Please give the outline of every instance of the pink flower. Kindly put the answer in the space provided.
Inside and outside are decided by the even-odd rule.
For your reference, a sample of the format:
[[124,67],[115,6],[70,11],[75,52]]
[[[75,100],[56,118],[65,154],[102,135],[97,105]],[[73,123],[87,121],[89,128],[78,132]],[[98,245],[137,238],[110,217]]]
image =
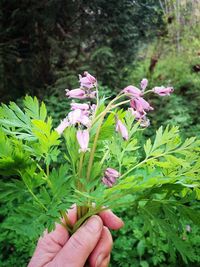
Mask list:
[[79,75],[79,80],[81,88],[85,88],[90,89],[96,86],[97,84],[96,78],[91,75],[86,71],[85,70],[84,75],[86,77],[81,77],[83,76]]
[[71,90],[66,89],[66,96],[70,97],[68,98],[72,98],[83,99],[87,97],[87,96],[84,90],[77,88],[79,89],[75,89]]
[[68,114],[68,118],[71,125],[75,125],[76,123],[80,123],[86,126],[87,127],[91,126],[90,125],[90,120],[88,116],[86,115],[88,115],[88,111],[85,111],[80,109],[76,109],[72,111]]
[[82,116],[82,113],[80,109],[76,109],[74,110],[70,112],[69,112],[68,116],[70,124],[74,125],[80,121],[80,117]]
[[90,127],[91,123],[91,122],[88,116],[87,116],[83,114],[80,116],[78,123],[79,122],[85,126],[88,127]]
[[138,120],[144,117],[146,113],[143,109],[143,112],[137,112],[139,111],[132,109],[134,108],[130,108],[128,109],[135,118],[137,120]]
[[86,128],[86,130],[78,130],[77,133],[77,139],[80,147],[79,152],[86,152],[88,150],[89,138],[89,132]]
[[120,133],[125,140],[128,140],[128,132],[126,127],[118,118],[116,125],[116,131]]
[[102,178],[102,183],[109,187],[112,187],[113,186],[112,182],[111,182],[105,177]]
[[83,110],[88,110],[89,109],[89,105],[87,104],[75,103],[71,103],[71,109],[74,110],[78,109]]
[[62,120],[58,127],[55,129],[58,133],[58,134],[62,134],[65,129],[71,124],[69,122],[66,117],[64,120]]
[[140,84],[141,87],[143,91],[145,90],[148,84],[148,80],[145,78],[143,78]]
[[134,97],[138,97],[142,95],[142,94],[141,90],[136,87],[135,87],[131,85],[127,86],[127,87],[123,89],[123,91],[125,94],[129,94]]
[[91,106],[91,110],[94,112],[96,109],[97,105],[96,104],[92,104]]
[[111,168],[107,168],[105,171],[104,176],[102,179],[102,182],[109,187],[112,187],[114,183],[115,185],[117,178],[119,178],[121,174],[117,171],[116,170]]
[[166,87],[163,86],[159,87],[154,87],[152,90],[153,92],[161,96],[164,96],[169,95],[174,91],[173,87]]
[[132,108],[141,113],[143,113],[145,111],[153,110],[153,109],[148,102],[141,97],[139,97],[137,98],[131,99],[130,104]]
[[112,168],[107,168],[105,172],[106,177],[110,177],[117,178],[120,176],[120,173],[114,169]]
[[93,91],[89,93],[88,97],[91,98],[96,98],[96,91]]

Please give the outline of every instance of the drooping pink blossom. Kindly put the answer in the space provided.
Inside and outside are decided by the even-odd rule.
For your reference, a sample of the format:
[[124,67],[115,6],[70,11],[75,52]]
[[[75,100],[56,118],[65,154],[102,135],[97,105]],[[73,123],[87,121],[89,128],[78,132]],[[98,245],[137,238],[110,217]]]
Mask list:
[[134,86],[130,85],[128,86],[127,87],[123,89],[123,91],[125,94],[129,94],[131,98],[132,97],[138,97],[142,95],[142,94],[141,90]]
[[81,77],[83,76],[79,75],[79,80],[81,88],[85,88],[90,89],[96,86],[97,82],[96,78],[90,74],[86,71],[85,70],[84,75],[86,77]]
[[69,111],[68,117],[70,124],[74,125],[80,121],[80,117],[82,116],[82,111],[80,109],[76,109],[74,110],[70,112]]
[[62,134],[63,132],[70,124],[67,118],[63,119],[65,120],[62,120],[60,124],[59,124],[57,128],[54,129],[59,133],[57,134]]
[[86,130],[78,130],[77,133],[77,139],[80,147],[79,152],[86,152],[88,150],[89,138],[89,132],[86,128]]
[[83,99],[87,97],[87,96],[84,90],[77,88],[79,89],[67,90],[69,89],[64,90],[66,91],[66,96],[70,97],[68,98],[72,98]]
[[137,120],[141,119],[142,118],[146,115],[146,113],[143,109],[143,112],[139,112],[139,111],[132,109],[134,108],[130,108],[128,109],[135,118]]
[[152,108],[150,105],[146,100],[141,97],[136,97],[138,98],[131,99],[130,104],[132,108],[141,113],[145,112],[143,111],[148,111],[153,110],[153,106]]
[[120,133],[125,140],[128,140],[128,131],[126,127],[121,121],[121,120],[118,119],[116,125],[116,131]]
[[153,92],[161,96],[164,96],[169,95],[174,91],[173,87],[167,87],[162,86],[158,87],[154,87],[152,90]]
[[145,90],[148,84],[148,80],[145,78],[144,77],[141,81],[140,85],[143,91]]
[[84,126],[89,127],[91,126],[91,122],[88,116],[83,114],[82,112],[82,115],[80,117],[78,122],[79,122],[84,125]]
[[111,168],[107,168],[105,171],[104,176],[102,179],[102,181],[106,186],[111,187],[116,183],[117,178],[119,178],[121,174],[117,171],[116,170]]
[[89,105],[85,103],[81,104],[83,103],[73,103],[75,102],[71,103],[71,109],[74,110],[78,109],[83,110],[89,110]]
[[74,124],[80,123],[87,127],[91,126],[90,125],[90,120],[88,116],[88,111],[85,111],[80,109],[76,109],[74,110],[70,112],[69,112],[68,116],[69,122],[71,125],[76,125]]

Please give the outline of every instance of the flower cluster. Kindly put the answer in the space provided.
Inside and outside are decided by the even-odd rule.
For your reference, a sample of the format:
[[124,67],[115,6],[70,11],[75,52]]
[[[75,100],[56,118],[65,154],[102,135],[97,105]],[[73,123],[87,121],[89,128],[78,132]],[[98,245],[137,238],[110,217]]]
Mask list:
[[[80,88],[75,89],[71,90],[66,90],[66,95],[68,98],[81,99],[87,99],[88,103],[81,103],[71,102],[71,109],[69,113],[65,119],[61,121],[60,125],[55,130],[60,134],[69,126],[78,126],[76,137],[77,137],[77,141],[80,147],[79,151],[84,153],[88,151],[89,141],[89,135],[90,129],[92,125],[93,120],[90,118],[95,118],[95,112],[98,107],[90,102],[89,103],[89,99],[94,99],[98,98],[97,89],[97,79],[87,72],[84,72],[84,76],[79,75]],[[129,110],[134,117],[140,124],[140,126],[144,127],[148,127],[150,123],[146,113],[154,109],[144,98],[144,95],[148,93],[152,92],[158,95],[163,96],[170,95],[173,91],[173,87],[166,87],[162,86],[158,87],[154,87],[152,90],[145,91],[148,85],[148,81],[145,77],[140,84],[140,89],[132,85],[130,85],[123,89],[120,93],[112,102],[116,102],[122,97],[127,97],[130,99],[128,100],[117,104],[117,106],[129,102],[130,106]],[[111,168],[107,168],[103,177],[102,181],[106,186],[111,187],[115,183],[117,178],[120,176],[119,172]],[[121,135],[124,140],[129,140],[128,131],[124,123],[116,116],[116,131]],[[102,112],[102,119],[107,113]],[[110,111],[114,105],[112,106],[107,106],[111,109],[105,111]]]
[[[88,150],[89,138],[89,132],[88,127],[89,129],[91,123],[90,116],[92,115],[96,108],[96,104],[80,103],[72,102],[71,105],[71,110],[65,119],[61,121],[60,125],[56,128],[56,130],[60,135],[68,126],[73,125],[78,125],[79,128],[77,132],[77,140],[80,146],[80,152],[85,152]],[[96,78],[91,75],[87,72],[84,72],[84,76],[79,75],[80,88],[75,89],[71,90],[66,89],[66,95],[68,98],[83,99],[91,99],[96,97],[96,94],[97,82]],[[86,127],[87,129],[82,130],[82,127]]]
[[[152,108],[149,103],[143,98],[143,96],[148,85],[148,81],[145,77],[140,83],[141,89],[138,88],[134,86],[130,85],[123,89],[124,93],[131,98],[130,103],[131,108],[128,109],[131,113],[135,118],[135,119],[139,121],[141,126],[144,127],[148,127],[150,123],[149,119],[146,116],[147,112],[153,110],[153,106]],[[154,87],[153,89],[146,92],[152,92],[162,96],[170,95],[173,91],[173,87],[166,87],[163,86],[159,87]]]

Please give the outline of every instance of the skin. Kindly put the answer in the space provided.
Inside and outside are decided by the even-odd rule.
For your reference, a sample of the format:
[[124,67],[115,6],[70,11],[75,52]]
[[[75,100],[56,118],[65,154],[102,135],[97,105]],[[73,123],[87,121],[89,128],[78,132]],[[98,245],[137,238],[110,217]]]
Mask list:
[[[104,211],[97,215],[93,216],[86,221],[71,237],[64,227],[60,224],[57,224],[55,230],[49,233],[45,231],[43,236],[39,240],[33,256],[27,267],[82,267],[86,265],[92,267],[104,267],[108,266],[110,259],[110,255],[112,248],[112,237],[109,229],[116,230],[120,229],[124,225],[123,221],[110,211]],[[72,225],[76,223],[76,207],[74,207],[68,211],[68,217]]]

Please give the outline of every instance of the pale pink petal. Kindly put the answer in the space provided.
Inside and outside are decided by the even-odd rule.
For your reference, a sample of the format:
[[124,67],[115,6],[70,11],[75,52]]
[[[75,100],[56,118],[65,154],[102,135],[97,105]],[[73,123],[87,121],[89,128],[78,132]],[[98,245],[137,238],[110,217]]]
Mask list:
[[145,90],[148,84],[148,80],[145,78],[143,78],[140,84],[141,87],[143,91]]
[[65,118],[65,119],[61,121],[61,122],[58,126],[58,127],[54,129],[60,134],[62,134],[65,129],[70,125],[69,121]]
[[169,95],[174,91],[173,87],[167,87],[162,86],[158,87],[154,87],[152,90],[153,92],[161,96],[164,96]]
[[86,128],[86,130],[78,130],[77,133],[77,138],[80,148],[80,150],[78,151],[85,152],[88,150],[89,138],[89,132]]
[[67,90],[69,89],[64,90],[66,91],[66,96],[69,96],[67,97],[72,98],[83,99],[87,97],[85,91],[81,89],[77,88],[79,89]]
[[123,92],[126,94],[128,94],[132,97],[138,97],[142,95],[142,94],[141,90],[134,86],[131,85],[127,86],[127,87],[123,89]]

